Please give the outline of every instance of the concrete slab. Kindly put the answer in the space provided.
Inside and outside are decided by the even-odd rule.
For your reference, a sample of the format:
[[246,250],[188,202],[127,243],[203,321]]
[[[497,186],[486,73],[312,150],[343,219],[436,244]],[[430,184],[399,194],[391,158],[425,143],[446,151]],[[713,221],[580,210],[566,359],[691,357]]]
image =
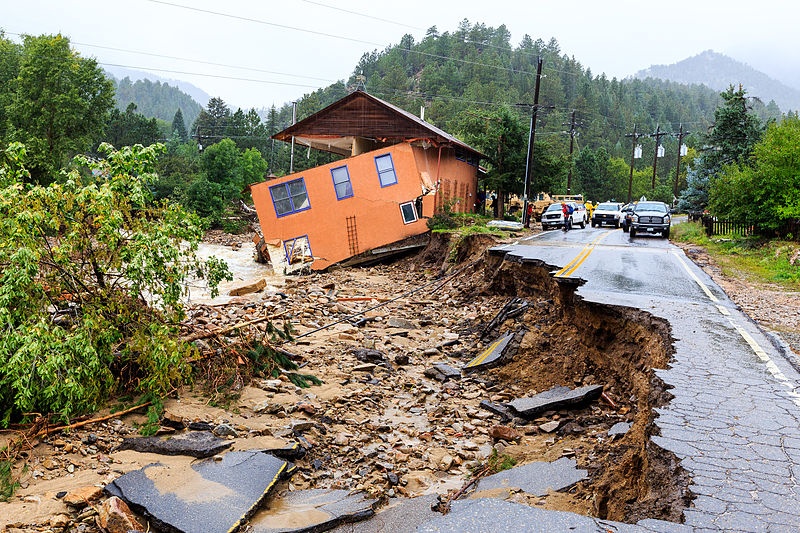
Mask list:
[[372,517],[374,513],[372,506],[377,500],[364,498],[364,494],[351,494],[346,490],[311,489],[313,490],[295,491],[273,498],[249,520],[248,533],[287,533],[305,531],[326,531],[341,524],[357,522]]
[[509,407],[525,418],[534,418],[545,411],[569,407],[576,407],[600,397],[603,389],[603,385],[592,385],[573,389],[559,385],[532,397],[516,399],[508,403]]
[[444,382],[450,379],[455,380],[460,380],[462,376],[460,370],[444,363],[435,363],[432,367],[425,370],[424,375],[433,379]]
[[378,532],[405,533],[412,533],[416,531],[418,526],[440,515],[431,510],[431,506],[438,501],[437,494],[429,494],[410,499],[402,498],[390,499],[387,506],[378,510],[372,518],[358,523],[341,525],[330,531],[334,533],[374,533]]
[[159,530],[172,533],[205,533],[234,531],[254,513],[278,480],[290,470],[291,464],[275,457],[258,451],[226,453],[221,460],[204,459],[193,464],[167,466],[161,463],[155,463],[124,475],[106,486],[106,491],[123,499],[133,510],[150,518]]
[[473,497],[481,497],[499,489],[507,495],[507,490],[518,489],[535,496],[544,496],[550,491],[557,491],[569,487],[587,477],[587,470],[578,469],[575,459],[562,458],[552,462],[534,462],[512,468],[481,479],[478,483]]
[[210,431],[190,431],[165,438],[159,437],[140,437],[124,438],[117,450],[132,450],[143,453],[155,453],[165,455],[185,455],[198,458],[206,458],[220,453],[231,446],[234,442],[216,436]]
[[494,498],[479,498],[452,502],[450,513],[432,519],[418,526],[414,531],[421,533],[483,533],[489,531],[497,533],[544,532],[576,532],[607,533],[611,531],[619,533],[644,533],[649,531],[687,533],[693,530],[683,525],[666,522],[651,521],[638,525],[603,520],[567,512],[546,510]]
[[506,348],[514,335],[512,332],[491,343],[487,348],[466,364],[463,366],[464,370],[471,371],[490,367],[500,361]]

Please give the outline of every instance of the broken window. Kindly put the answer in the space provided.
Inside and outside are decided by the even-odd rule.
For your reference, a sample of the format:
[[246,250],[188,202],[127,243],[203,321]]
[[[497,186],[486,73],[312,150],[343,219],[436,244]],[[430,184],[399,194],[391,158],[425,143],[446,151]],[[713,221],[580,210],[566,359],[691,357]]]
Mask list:
[[270,192],[277,216],[283,216],[311,208],[303,177],[289,182],[270,187]]
[[400,207],[403,218],[405,224],[416,222],[418,219],[417,215],[417,211],[415,207],[414,202],[407,202],[399,205]]
[[349,173],[347,166],[344,166],[331,169],[332,176],[337,199],[340,200],[351,197],[354,195]]
[[375,160],[381,187],[384,187],[395,184],[398,182],[392,159],[391,154],[387,154],[375,157]]
[[314,258],[311,252],[309,239],[307,235],[284,241],[284,247],[286,255],[287,264],[294,264],[308,261]]

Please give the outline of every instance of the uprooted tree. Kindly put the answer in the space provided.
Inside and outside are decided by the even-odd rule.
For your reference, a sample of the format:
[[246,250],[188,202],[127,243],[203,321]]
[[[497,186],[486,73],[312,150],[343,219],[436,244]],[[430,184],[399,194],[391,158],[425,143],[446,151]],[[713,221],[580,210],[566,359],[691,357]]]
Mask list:
[[109,145],[100,146],[106,157],[96,162],[77,157],[73,169],[48,186],[26,185],[25,146],[13,143],[0,153],[0,428],[35,414],[55,414],[63,419],[95,409],[112,394],[123,391],[163,396],[190,377],[189,358],[195,348],[179,339],[178,326],[184,314],[182,300],[189,278],[205,278],[214,293],[219,282],[231,278],[226,264],[217,259],[200,260],[196,254],[203,230],[198,218],[173,204],[153,202],[151,192],[156,176],[153,170],[162,145],[126,147],[116,151]]

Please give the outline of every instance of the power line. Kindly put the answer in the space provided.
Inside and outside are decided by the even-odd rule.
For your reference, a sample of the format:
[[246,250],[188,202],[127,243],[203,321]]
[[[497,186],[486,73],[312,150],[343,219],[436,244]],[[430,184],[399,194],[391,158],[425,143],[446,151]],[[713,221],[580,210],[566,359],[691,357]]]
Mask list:
[[422,28],[401,23],[393,20],[377,17],[331,5],[310,0],[301,0],[306,3],[323,7],[333,10],[342,12],[354,15],[373,20],[375,20],[407,28],[419,30],[423,30],[426,28]]

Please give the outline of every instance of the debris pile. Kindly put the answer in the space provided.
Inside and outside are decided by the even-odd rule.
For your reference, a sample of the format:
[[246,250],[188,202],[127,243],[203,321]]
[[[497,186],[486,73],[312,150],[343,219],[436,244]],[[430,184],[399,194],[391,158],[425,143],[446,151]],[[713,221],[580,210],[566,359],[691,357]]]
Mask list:
[[[471,253],[457,250],[464,262],[448,268],[421,260],[268,281],[264,288],[218,303],[191,307],[182,334],[196,344],[201,357],[219,363],[203,367],[214,389],[236,394],[217,398],[212,406],[198,389],[181,391],[167,401],[158,436],[133,439],[145,415],[133,414],[45,438],[31,453],[23,484],[14,501],[0,505],[0,517],[32,499],[46,500],[67,517],[67,528],[80,524],[83,531],[97,531],[101,507],[121,507],[105,493],[77,508],[56,495],[76,486],[106,487],[107,493],[133,504],[133,511],[170,530],[191,531],[160,516],[151,497],[137,500],[125,488],[126,479],[150,479],[157,468],[172,484],[175,495],[205,467],[212,471],[246,456],[253,462],[271,456],[290,475],[254,489],[237,524],[249,524],[257,531],[277,531],[273,518],[261,516],[259,509],[290,509],[329,506],[348,510],[349,520],[389,511],[407,498],[438,495],[445,502],[483,492],[526,505],[630,522],[649,517],[678,521],[686,501],[684,479],[675,474],[676,486],[650,487],[648,469],[677,469],[670,457],[654,457],[662,452],[647,444],[654,408],[667,398],[652,370],[669,363],[668,330],[637,310],[598,310],[577,300],[566,312],[559,303],[570,297],[543,268],[504,264],[483,254],[486,242],[479,242]],[[560,469],[568,483],[534,490],[518,487],[486,466],[492,457],[509,460],[505,466],[543,463]],[[257,339],[283,352],[298,368],[249,379],[236,369],[252,364],[244,348]],[[12,522],[19,532],[42,531],[49,519],[31,512],[43,522]],[[289,374],[301,372],[319,379],[322,385],[297,384]],[[419,258],[451,256],[426,250]],[[650,507],[644,490],[661,499]],[[636,462],[644,467],[632,478],[630,465]],[[291,339],[274,335],[275,331],[291,331]],[[206,450],[196,456],[186,451],[196,446]],[[244,478],[258,469],[241,469]],[[357,495],[357,500],[342,500],[343,495]]]

